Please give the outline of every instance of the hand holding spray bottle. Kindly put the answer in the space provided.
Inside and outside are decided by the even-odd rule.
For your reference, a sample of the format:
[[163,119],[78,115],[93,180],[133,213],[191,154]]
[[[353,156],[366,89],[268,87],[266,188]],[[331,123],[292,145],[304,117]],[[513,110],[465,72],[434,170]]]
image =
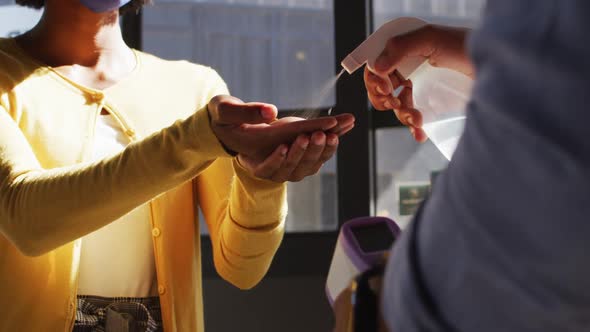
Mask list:
[[[450,160],[464,128],[465,118],[465,109],[473,83],[472,79],[461,73],[453,70],[431,66],[424,57],[406,57],[397,69],[402,76],[411,80],[413,84],[414,107],[421,112],[423,119],[423,129],[433,143],[442,153],[446,158]],[[417,18],[403,17],[388,22],[384,24],[343,60],[341,64],[346,71],[351,74],[366,64],[369,70],[391,83],[388,77],[384,77],[373,70],[375,61],[385,48],[388,41],[393,37],[417,30],[429,24]]]

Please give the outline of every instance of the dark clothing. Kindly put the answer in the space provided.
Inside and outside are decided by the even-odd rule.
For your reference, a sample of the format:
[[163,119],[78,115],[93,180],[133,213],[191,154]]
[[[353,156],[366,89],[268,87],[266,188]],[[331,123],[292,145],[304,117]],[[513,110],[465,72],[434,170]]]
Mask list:
[[383,313],[393,332],[436,331],[484,332],[489,331],[547,332],[590,331],[590,0],[488,0],[482,24],[470,37],[470,51],[476,67],[476,82],[469,107],[465,132],[445,173],[438,177],[431,196],[406,232],[394,247],[386,275]]

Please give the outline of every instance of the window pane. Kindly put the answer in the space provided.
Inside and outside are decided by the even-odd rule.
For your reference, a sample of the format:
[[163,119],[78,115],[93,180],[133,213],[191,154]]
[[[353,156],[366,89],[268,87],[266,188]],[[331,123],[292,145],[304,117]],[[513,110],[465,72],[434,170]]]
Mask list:
[[[416,209],[430,189],[432,179],[447,166],[448,162],[435,146],[429,141],[423,144],[416,143],[406,128],[397,127],[376,130],[377,186],[377,205],[376,210],[378,215],[387,216],[399,223],[401,227],[405,227],[412,217]],[[374,6],[375,28],[393,18],[404,16],[413,16],[422,18],[434,23],[473,27],[477,24],[485,0],[374,0]]]
[[376,210],[378,215],[392,218],[402,227],[406,226],[421,201],[428,192],[432,176],[436,176],[436,172],[441,171],[447,166],[448,162],[435,146],[429,141],[423,144],[415,142],[407,128],[397,127],[395,128],[379,129],[376,133],[377,151],[376,155],[377,159],[377,206]]
[[197,1],[160,1],[145,10],[143,21],[143,45],[145,50],[167,59],[185,59],[210,66],[218,70],[228,85],[232,94],[248,101],[261,100],[274,103],[282,110],[295,110],[321,106],[330,107],[334,102],[334,93],[320,99],[318,95],[322,87],[335,73],[333,16],[331,0],[219,0]]
[[14,4],[14,1],[0,0],[0,37],[12,37],[20,34],[32,28],[38,21],[42,13],[42,11],[22,7]]
[[[247,101],[262,101],[276,104],[281,111],[290,110],[310,114],[312,110],[332,107],[335,102],[335,90],[326,84],[335,76],[335,64],[333,0],[200,0],[175,1],[157,0],[154,5],[145,9],[143,16],[143,50],[167,59],[183,59],[213,67],[224,79],[233,95]],[[319,175],[307,178],[300,183],[289,183],[289,214],[287,224],[287,231],[324,231],[337,229],[336,204],[337,195],[335,157],[322,168]]]
[[374,11],[375,27],[379,26],[388,20],[402,16],[412,16],[421,18],[433,23],[466,26],[473,26],[477,21],[484,4],[485,0],[374,0]]

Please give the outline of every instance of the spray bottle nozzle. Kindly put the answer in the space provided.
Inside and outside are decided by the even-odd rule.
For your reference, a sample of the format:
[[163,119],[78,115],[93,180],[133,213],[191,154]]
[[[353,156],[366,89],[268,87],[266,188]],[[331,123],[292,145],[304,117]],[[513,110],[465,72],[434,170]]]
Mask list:
[[354,57],[354,53],[356,52],[354,52],[350,54],[341,62],[342,67],[350,74],[352,74],[362,66],[367,61],[357,61]]
[[[385,48],[387,43],[390,38],[416,30],[428,24],[427,22],[416,18],[408,17],[403,17],[389,22],[385,24],[372,34],[360,45],[341,62],[342,67],[351,75],[366,63],[371,70],[375,61]],[[401,64],[398,70],[404,77],[408,77],[425,59],[409,59]]]

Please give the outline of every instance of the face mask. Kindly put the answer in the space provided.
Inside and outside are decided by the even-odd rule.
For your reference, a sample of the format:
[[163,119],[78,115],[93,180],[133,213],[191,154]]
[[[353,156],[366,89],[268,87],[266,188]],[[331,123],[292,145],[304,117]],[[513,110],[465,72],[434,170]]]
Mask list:
[[110,11],[115,10],[123,6],[132,0],[79,0],[83,5],[92,11],[97,13],[101,13]]

